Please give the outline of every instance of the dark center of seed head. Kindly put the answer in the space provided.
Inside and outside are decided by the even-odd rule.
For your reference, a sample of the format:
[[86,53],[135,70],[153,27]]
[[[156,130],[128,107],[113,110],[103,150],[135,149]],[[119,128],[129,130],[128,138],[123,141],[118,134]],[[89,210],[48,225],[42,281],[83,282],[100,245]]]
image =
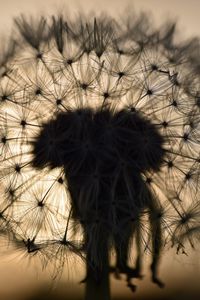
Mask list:
[[152,183],[152,179],[149,177],[146,178],[146,183],[151,184]]
[[191,173],[187,173],[185,176],[186,181],[187,180],[191,179],[192,176]]
[[176,100],[173,100],[172,102],[172,106],[177,107],[177,105],[178,105]]
[[70,65],[73,63],[73,60],[71,59],[67,59],[66,62],[69,66]]
[[39,87],[37,90],[36,88],[35,95],[41,95],[41,89]]
[[118,73],[119,78],[122,78],[125,74],[125,73],[121,71],[121,72]]
[[64,182],[63,178],[61,177],[58,178],[58,183],[63,184]]
[[25,120],[21,120],[20,125],[23,127],[25,127],[27,124]]
[[152,64],[151,67],[152,71],[157,71],[158,70],[158,66],[156,64]]
[[168,122],[164,121],[163,120],[162,126],[165,128],[168,126]]
[[147,91],[147,95],[149,95],[149,96],[153,95],[153,93],[152,89],[148,89]]
[[183,137],[184,141],[188,141],[189,138],[189,134],[188,133],[184,133]]
[[105,92],[103,95],[105,100],[106,99],[110,97],[108,96],[110,96],[108,92]]
[[38,59],[42,59],[42,53],[37,53],[36,58]]
[[17,173],[20,173],[21,169],[21,167],[17,164],[16,163],[15,170]]
[[15,192],[11,187],[11,190],[10,188],[8,192],[11,197],[14,197],[15,193]]
[[172,168],[173,167],[173,163],[174,162],[170,161],[167,163],[168,167],[168,168]]
[[57,105],[61,105],[62,101],[62,99],[57,99],[56,102]]
[[[83,173],[89,176],[93,174],[95,168],[100,166],[98,176],[102,176],[104,172],[113,169],[114,165],[122,168],[125,166],[132,166],[134,172],[141,172],[149,170],[158,170],[163,160],[164,151],[162,147],[164,141],[155,126],[141,116],[132,108],[135,114],[131,114],[129,109],[119,111],[114,113],[107,108],[95,111],[89,108],[86,108],[58,114],[56,118],[44,124],[39,135],[33,143],[33,166],[40,169],[46,166],[53,168],[58,167],[64,167],[66,171],[66,178],[68,170],[79,170],[79,174]],[[77,116],[81,116],[82,122],[77,122]],[[108,171],[108,176],[112,176],[112,172]]]
[[84,83],[82,83],[81,86],[82,89],[85,90],[88,88],[88,84]]
[[5,136],[1,138],[1,142],[4,144],[6,144],[7,140]]
[[3,95],[1,98],[3,102],[4,101],[8,99],[8,96],[7,95]]
[[38,205],[39,207],[43,207],[44,205],[43,201],[41,200],[42,201],[38,201]]

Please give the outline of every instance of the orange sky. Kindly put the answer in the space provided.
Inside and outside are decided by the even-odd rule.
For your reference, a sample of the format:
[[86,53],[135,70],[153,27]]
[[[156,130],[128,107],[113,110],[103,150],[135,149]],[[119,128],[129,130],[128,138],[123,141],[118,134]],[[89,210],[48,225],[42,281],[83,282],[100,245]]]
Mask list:
[[180,29],[184,35],[199,34],[200,22],[199,14],[200,6],[200,0],[125,0],[53,0],[0,0],[0,12],[1,10],[0,28],[4,33],[9,23],[10,26],[13,15],[14,17],[21,13],[28,13],[35,14],[39,12],[52,13],[58,11],[63,11],[64,6],[67,11],[77,12],[77,8],[82,11],[87,11],[94,10],[95,12],[104,10],[116,16],[122,13],[125,7],[134,7],[138,11],[144,9],[154,16],[157,21],[163,20],[169,17],[174,17],[179,19]]
[[[200,12],[200,0],[136,0],[132,1],[118,0],[89,0],[81,1],[75,0],[71,1],[67,0],[0,0],[0,33],[6,35],[11,27],[13,17],[17,16],[21,13],[35,14],[40,13],[50,14],[60,12],[64,7],[72,13],[79,11],[88,11],[93,10],[98,12],[104,10],[116,17],[119,15],[128,7],[134,6],[137,12],[145,8],[155,19],[157,23],[165,20],[169,17],[173,19],[178,17],[179,23],[179,33],[181,37],[188,37],[192,35],[199,35],[200,21],[199,10]],[[156,295],[162,297],[168,293],[174,295],[174,299],[179,298],[187,300],[191,291],[200,291],[198,280],[200,277],[200,257],[197,250],[190,257],[177,256],[174,252],[170,250],[163,260],[160,273],[163,279],[168,287],[166,291],[161,291],[150,283],[150,279],[148,273],[142,282],[136,281],[138,284],[138,291],[135,297],[136,300],[144,300],[145,294],[154,295],[154,300],[156,300]],[[0,300],[23,300],[24,295],[32,293],[32,290],[36,292],[39,287],[39,282],[47,282],[48,276],[42,275],[42,279],[38,278],[41,274],[37,275],[33,266],[26,273],[24,270],[28,265],[19,253],[13,255],[1,256],[0,263]],[[127,295],[127,299],[133,299],[132,295],[126,287],[124,282],[119,282],[112,280],[112,290],[114,295]],[[71,289],[64,282],[53,292],[58,294],[56,300],[67,299],[73,299],[66,297],[67,289]],[[75,282],[80,279],[83,272],[81,272],[73,285],[74,290],[78,290],[83,294],[83,288]],[[63,279],[67,281],[68,270],[66,270]],[[0,252],[5,251],[1,243]],[[195,296],[190,300],[196,300]],[[61,296],[58,298],[59,292]]]

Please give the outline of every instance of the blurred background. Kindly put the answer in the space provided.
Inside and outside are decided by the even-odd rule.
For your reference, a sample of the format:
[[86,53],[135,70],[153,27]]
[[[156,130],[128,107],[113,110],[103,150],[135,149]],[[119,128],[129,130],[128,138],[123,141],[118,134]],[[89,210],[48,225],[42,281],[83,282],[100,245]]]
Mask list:
[[[98,12],[105,11],[115,17],[119,17],[127,13],[131,8],[138,13],[145,10],[157,25],[169,19],[178,21],[178,35],[181,40],[195,35],[199,36],[200,20],[199,16],[200,6],[200,0],[136,0],[132,1],[118,0],[68,0],[64,1],[56,0],[0,0],[0,33],[1,37],[11,34],[13,18],[22,13],[35,16],[39,14],[50,15],[61,11],[71,15],[78,15],[79,12]],[[0,300],[19,300],[54,299],[58,300],[71,299],[83,299],[84,291],[84,285],[79,283],[84,277],[84,264],[70,257],[66,264],[62,277],[55,280],[52,285],[51,274],[51,270],[41,271],[44,264],[42,260],[34,263],[22,250],[15,248],[11,245],[7,248],[8,242],[5,237],[0,239]],[[114,300],[121,299],[125,300],[132,299],[140,300],[153,299],[161,299],[165,300],[169,299],[194,300],[200,299],[200,287],[199,283],[200,275],[200,260],[199,249],[187,252],[187,255],[183,254],[177,255],[175,249],[168,249],[162,260],[160,268],[160,276],[167,286],[162,290],[155,286],[150,281],[150,274],[148,271],[149,258],[147,255],[144,260],[144,273],[146,276],[141,280],[135,280],[135,283],[138,287],[136,293],[132,294],[126,286],[125,281],[118,281],[111,276],[111,289]],[[0,40],[2,45],[4,40],[2,37]]]

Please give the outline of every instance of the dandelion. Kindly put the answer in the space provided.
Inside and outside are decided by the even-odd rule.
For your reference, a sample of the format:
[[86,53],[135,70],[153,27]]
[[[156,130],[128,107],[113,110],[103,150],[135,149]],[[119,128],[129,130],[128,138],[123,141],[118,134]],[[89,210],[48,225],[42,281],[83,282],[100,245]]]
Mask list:
[[[0,141],[1,161],[0,174],[2,197],[0,205],[0,232],[12,232],[12,240],[20,247],[24,247],[30,255],[38,255],[55,261],[55,273],[62,269],[69,255],[73,253],[86,262],[86,299],[91,299],[91,287],[99,288],[103,284],[105,288],[101,299],[110,299],[109,293],[108,274],[113,271],[118,277],[120,273],[126,274],[128,287],[135,290],[132,278],[141,278],[142,256],[145,250],[151,254],[152,260],[151,267],[152,281],[160,287],[164,286],[158,275],[160,259],[166,245],[170,244],[183,252],[189,244],[194,248],[199,239],[200,225],[199,181],[200,171],[200,144],[199,64],[197,52],[198,39],[178,43],[174,41],[175,31],[175,24],[168,24],[157,30],[151,27],[145,14],[123,23],[106,16],[95,18],[69,20],[60,15],[50,18],[29,19],[22,16],[14,21],[19,31],[17,38],[12,40],[7,52],[3,51],[0,69]],[[129,261],[135,251],[137,253],[136,266],[131,268]],[[116,262],[115,267],[110,267],[110,256],[115,250]]]

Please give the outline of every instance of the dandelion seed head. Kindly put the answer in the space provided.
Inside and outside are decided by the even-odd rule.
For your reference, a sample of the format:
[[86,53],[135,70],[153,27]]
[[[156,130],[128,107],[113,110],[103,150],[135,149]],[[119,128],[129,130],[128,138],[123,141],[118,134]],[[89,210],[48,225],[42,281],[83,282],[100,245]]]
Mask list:
[[151,268],[153,281],[161,285],[156,276],[159,254],[165,243],[171,243],[179,248],[188,242],[193,246],[199,239],[199,152],[200,148],[199,119],[199,70],[198,57],[194,50],[197,46],[197,39],[178,43],[174,39],[176,32],[175,24],[169,24],[154,30],[145,14],[122,23],[107,16],[95,18],[69,20],[60,15],[50,18],[28,19],[22,16],[14,20],[18,30],[18,41],[13,40],[0,61],[0,146],[1,159],[0,176],[3,196],[0,205],[0,215],[12,229],[17,241],[21,240],[29,253],[49,253],[57,249],[60,259],[55,262],[56,269],[60,269],[69,251],[90,260],[91,265],[101,271],[106,247],[110,251],[115,247],[118,267],[123,272],[131,271],[123,265],[125,259],[131,255],[131,244],[134,239],[139,256],[142,247],[152,252],[153,260]]

